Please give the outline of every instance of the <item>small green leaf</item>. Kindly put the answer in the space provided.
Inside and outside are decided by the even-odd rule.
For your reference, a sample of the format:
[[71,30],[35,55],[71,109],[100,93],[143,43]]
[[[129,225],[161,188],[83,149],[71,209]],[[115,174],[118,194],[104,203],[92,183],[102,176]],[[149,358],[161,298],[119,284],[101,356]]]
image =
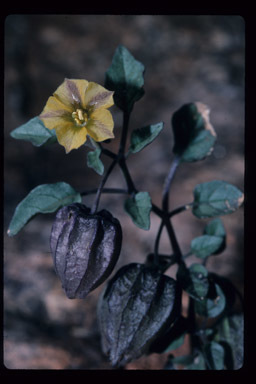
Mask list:
[[218,236],[202,235],[192,240],[191,245],[191,249],[192,253],[196,255],[198,257],[203,259],[214,253],[219,250],[223,243],[223,238]]
[[62,206],[70,204],[74,202],[81,202],[81,195],[74,190],[69,184],[62,182],[52,184],[46,184],[40,185],[35,188],[20,202],[16,208],[7,232],[9,236],[13,236],[17,234],[28,221],[35,215],[39,213],[50,213],[55,211]]
[[243,202],[244,196],[240,190],[234,186],[226,182],[218,180],[207,182],[197,185],[194,190],[194,200],[193,204],[192,211],[195,216],[199,218],[205,218],[228,214],[232,213],[238,209]]
[[109,68],[106,73],[105,82],[105,87],[110,90],[114,91],[114,99],[115,103],[118,107],[124,111],[130,112],[133,108],[134,102],[138,101],[144,94],[144,89],[142,88],[144,84],[144,78],[143,74],[145,69],[144,65],[135,59],[132,55],[123,45],[119,45],[114,54],[111,66]]
[[104,165],[100,159],[101,151],[100,147],[99,149],[96,149],[93,151],[88,152],[87,157],[87,166],[90,168],[94,169],[94,171],[100,175],[103,175],[104,171]]
[[132,131],[129,151],[133,153],[136,153],[140,151],[153,141],[160,133],[162,130],[164,125],[163,122],[159,122],[161,123],[151,125],[137,129]]
[[209,108],[205,105],[199,102],[182,105],[182,107],[173,114],[172,122],[174,137],[174,145],[173,152],[178,155],[183,162],[192,162],[201,160],[210,155],[213,149],[214,144],[216,140],[216,134],[209,120]]
[[150,214],[152,207],[151,199],[149,193],[147,192],[140,192],[134,195],[134,197],[128,198],[125,202],[124,206],[125,210],[131,218],[133,220],[134,224],[140,228],[145,230],[149,230],[150,226]]
[[214,341],[211,342],[206,344],[204,348],[205,356],[206,354],[207,361],[210,366],[210,369],[215,370],[223,370],[224,368],[224,363],[225,353],[224,349],[222,345]]
[[177,279],[181,284],[183,288],[190,296],[196,300],[203,300],[206,296],[208,292],[209,287],[208,276],[208,271],[203,265],[199,264],[192,264],[188,269],[184,264],[180,264],[177,273]]
[[199,315],[211,318],[216,317],[223,312],[226,306],[226,299],[224,294],[222,290],[218,284],[214,283],[214,292],[212,292],[210,288],[207,296],[204,300],[200,301],[195,301],[195,310]]
[[211,255],[220,253],[225,249],[226,241],[226,233],[221,218],[215,218],[209,222],[206,226],[204,230],[204,235],[198,237],[192,240],[191,245],[191,251],[198,257],[203,259]]
[[44,126],[43,122],[37,117],[34,117],[26,123],[15,129],[10,133],[11,137],[15,138],[16,139],[23,140],[31,142],[34,146],[42,146],[43,144],[56,142],[57,140],[56,135],[54,130],[50,130]]

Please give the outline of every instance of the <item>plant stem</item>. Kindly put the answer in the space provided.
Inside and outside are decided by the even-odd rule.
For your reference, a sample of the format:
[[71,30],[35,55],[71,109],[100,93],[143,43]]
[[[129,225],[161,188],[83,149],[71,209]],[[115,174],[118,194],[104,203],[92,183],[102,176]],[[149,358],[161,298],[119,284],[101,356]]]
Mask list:
[[191,203],[178,207],[170,212],[168,214],[169,218],[170,218],[175,215],[187,210],[191,209],[193,205],[193,203]]
[[[102,179],[96,194],[95,200],[91,210],[91,214],[95,214],[98,208],[100,197],[103,190],[103,188],[108,178],[116,164],[121,162],[124,158],[125,147],[127,138],[128,128],[130,115],[131,114],[126,111],[124,111],[123,116],[123,126],[118,155],[117,155],[106,149],[103,149],[101,145],[100,147],[104,154],[105,154],[112,158],[113,160],[103,178]],[[130,177],[128,188],[129,194],[133,184],[131,178]],[[126,170],[125,168],[126,166],[125,161],[123,161],[123,165],[122,169]]]
[[176,172],[178,166],[180,162],[180,158],[179,156],[175,156],[173,161],[169,170],[169,172],[165,180],[163,191],[162,204],[162,208],[164,212],[168,212],[169,201],[169,197],[170,187]]
[[[182,262],[182,255],[175,233],[168,213],[169,201],[169,195],[171,184],[173,180],[175,173],[180,162],[180,158],[177,156],[175,156],[170,168],[169,172],[165,180],[163,191],[162,204],[162,221],[159,228],[155,246],[155,262],[158,263],[157,256],[158,258],[157,251],[159,242],[162,231],[163,226],[167,226],[166,227],[173,251],[176,257],[177,262],[180,263]],[[179,208],[177,213],[187,208]]]
[[166,221],[165,219],[165,224],[170,240],[173,250],[174,253],[176,257],[176,262],[179,264],[183,262],[182,259],[182,253],[180,249],[179,243],[178,243],[174,229],[171,222],[169,218]]
[[129,194],[136,193],[137,193],[137,189],[135,187],[134,183],[132,179],[129,171],[124,157],[120,155],[118,163],[121,169],[127,185],[128,191]]
[[122,134],[120,142],[119,151],[119,155],[124,155],[125,151],[126,142],[127,138],[128,130],[130,115],[130,113],[126,111],[124,111],[123,114],[123,125]]
[[159,260],[158,259],[159,254],[158,253],[160,239],[164,225],[164,221],[162,220],[156,237],[154,249],[154,262],[157,266]]
[[91,210],[91,214],[95,214],[97,211],[100,198],[103,188],[110,174],[114,168],[117,163],[117,159],[114,159],[110,165],[107,171],[102,179],[96,194],[95,200]]

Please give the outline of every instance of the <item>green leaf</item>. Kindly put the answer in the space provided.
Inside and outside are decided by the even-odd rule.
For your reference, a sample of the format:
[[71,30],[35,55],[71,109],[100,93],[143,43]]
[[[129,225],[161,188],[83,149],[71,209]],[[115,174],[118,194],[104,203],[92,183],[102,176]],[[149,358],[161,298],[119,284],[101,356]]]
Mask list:
[[191,250],[193,254],[200,258],[204,259],[211,255],[220,253],[225,249],[226,241],[226,233],[221,218],[215,218],[209,222],[206,226],[204,230],[204,235],[198,237],[192,240],[191,245]]
[[44,126],[43,122],[37,117],[34,117],[26,123],[15,129],[10,133],[11,137],[15,138],[16,139],[23,140],[31,142],[34,146],[42,146],[43,144],[56,142],[57,140],[56,135],[54,130],[50,130]]
[[135,195],[135,196],[127,199],[124,204],[124,208],[133,221],[135,225],[142,229],[147,230],[149,230],[150,226],[150,214],[152,207],[151,199],[150,196],[148,192],[140,192],[136,194]]
[[192,211],[195,216],[199,218],[205,218],[228,214],[232,213],[238,209],[243,202],[244,196],[240,190],[234,186],[226,182],[218,180],[198,184],[194,190],[194,200],[193,204]]
[[144,65],[135,59],[132,55],[123,45],[119,45],[114,54],[111,66],[109,68],[106,73],[105,82],[105,87],[110,90],[114,91],[114,102],[121,110],[129,112],[132,110],[134,103],[140,99],[144,94],[144,89],[142,88],[144,84],[144,79],[143,74],[145,69]]
[[129,151],[133,153],[136,153],[140,151],[153,141],[160,133],[162,130],[164,125],[163,122],[159,122],[161,123],[151,125],[137,129],[132,131]]
[[94,171],[100,175],[103,175],[104,171],[104,165],[100,159],[101,151],[101,149],[100,148],[93,151],[88,152],[87,157],[87,165],[88,167],[93,169]]
[[201,160],[210,155],[216,140],[216,134],[209,120],[209,108],[205,105],[199,102],[184,104],[182,107],[173,114],[172,120],[172,124],[174,136],[174,143],[173,152],[180,157],[181,161],[186,162],[192,162]]
[[81,202],[81,195],[74,190],[69,184],[63,182],[59,182],[54,184],[46,184],[40,185],[35,188],[20,202],[16,208],[13,216],[10,223],[9,228],[7,232],[9,236],[13,236],[17,234],[28,221],[35,215],[39,213],[50,213],[55,211],[59,208],[66,205],[70,204],[74,202]]
[[218,236],[202,235],[192,240],[191,245],[191,249],[192,253],[196,255],[198,257],[203,259],[214,253],[219,250],[223,243],[223,238]]
[[203,159],[211,154],[216,140],[216,137],[212,135],[213,134],[209,131],[202,131],[197,134],[197,135],[191,142],[187,149],[183,152],[181,159],[181,161],[186,162],[194,162],[199,160],[203,160]]
[[213,288],[214,288],[213,293],[211,289],[209,289],[207,297],[204,300],[200,301],[195,301],[195,310],[199,315],[211,318],[216,317],[223,312],[226,306],[226,299],[224,294],[222,290],[218,284],[214,283]]
[[210,369],[215,370],[223,370],[224,368],[224,363],[225,353],[224,349],[222,345],[214,341],[211,342],[206,344],[204,348],[205,356],[206,354],[207,361],[210,366]]
[[181,283],[182,287],[190,296],[196,300],[203,300],[206,296],[208,292],[209,287],[208,276],[208,271],[203,265],[199,264],[192,264],[188,269],[184,264],[180,264],[177,273],[177,280]]

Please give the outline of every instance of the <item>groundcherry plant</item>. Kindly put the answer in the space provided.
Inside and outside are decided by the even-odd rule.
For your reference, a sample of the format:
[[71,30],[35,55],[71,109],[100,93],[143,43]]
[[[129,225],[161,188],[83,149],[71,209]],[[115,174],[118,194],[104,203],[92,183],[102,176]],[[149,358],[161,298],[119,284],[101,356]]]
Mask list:
[[[244,196],[237,187],[222,180],[214,180],[195,185],[190,202],[169,211],[170,188],[175,174],[181,163],[196,162],[204,159],[212,153],[217,136],[209,118],[209,108],[201,102],[193,101],[182,106],[170,116],[173,133],[173,153],[169,155],[172,160],[163,185],[161,206],[155,205],[147,191],[137,190],[127,165],[127,158],[141,151],[158,137],[165,125],[161,122],[130,130],[129,123],[134,104],[144,96],[144,66],[121,44],[115,51],[112,62],[106,73],[104,86],[82,79],[65,79],[48,100],[41,113],[10,133],[13,138],[28,141],[36,146],[58,143],[64,147],[66,154],[78,148],[87,150],[87,165],[101,176],[99,186],[92,190],[78,191],[65,182],[38,185],[17,206],[9,226],[8,235],[14,237],[36,214],[56,213],[50,236],[50,246],[55,270],[63,288],[63,293],[70,299],[85,299],[90,292],[105,282],[98,302],[97,313],[102,349],[114,368],[123,368],[131,361],[152,353],[167,353],[168,357],[163,365],[164,370],[222,370],[239,369],[243,363],[243,308],[241,294],[228,279],[208,271],[206,265],[207,259],[221,253],[226,248],[226,232],[220,216],[233,213],[242,205]],[[111,276],[123,248],[121,223],[106,209],[98,210],[100,199],[103,193],[124,195],[124,209],[135,225],[142,230],[149,231],[151,213],[160,217],[160,223],[152,252],[145,256],[145,263],[131,263],[123,266]],[[203,233],[191,241],[189,252],[183,253],[178,242],[172,221],[173,216],[189,210],[196,218],[205,219],[206,224]],[[110,108],[115,104],[123,113],[123,123],[116,153],[108,148],[109,141],[114,140],[114,123]],[[115,167],[120,167],[127,189],[104,187]],[[159,248],[164,228],[167,232],[170,243],[170,254],[159,254]],[[187,334],[190,341],[188,354],[177,357],[172,352],[183,344]],[[190,298],[185,316],[181,310],[183,293]],[[82,201],[88,194],[95,194],[92,206],[86,206]],[[175,264],[177,272],[174,279],[165,272]],[[234,304],[237,299],[242,303],[240,313],[234,312]],[[187,259],[191,254],[198,261],[188,265]],[[112,160],[105,170],[104,157]]]

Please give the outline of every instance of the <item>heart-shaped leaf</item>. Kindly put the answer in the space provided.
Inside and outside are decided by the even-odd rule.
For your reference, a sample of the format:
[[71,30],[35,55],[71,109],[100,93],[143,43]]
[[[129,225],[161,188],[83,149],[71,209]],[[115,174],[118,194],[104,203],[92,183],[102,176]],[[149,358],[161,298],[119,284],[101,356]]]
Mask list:
[[81,202],[81,195],[77,192],[68,184],[63,182],[51,184],[46,184],[40,185],[35,188],[20,202],[16,208],[13,216],[10,223],[9,228],[7,232],[9,236],[13,236],[17,234],[28,221],[34,216],[39,213],[50,213],[55,211],[61,207],[70,204],[74,202]]
[[203,259],[216,252],[221,246],[223,242],[223,238],[218,236],[202,235],[192,240],[191,245],[191,250],[193,254],[194,254],[198,257]]
[[124,206],[125,210],[131,218],[133,220],[134,224],[140,228],[145,230],[149,230],[150,226],[150,214],[152,207],[151,199],[149,193],[147,192],[138,192],[138,193],[134,195],[134,197],[129,198],[125,200]]
[[140,99],[144,94],[144,89],[142,88],[144,84],[144,78],[143,74],[145,69],[143,64],[136,60],[130,52],[121,44],[116,50],[113,58],[112,63],[106,73],[105,82],[105,87],[110,90],[114,91],[114,100],[116,105],[121,109],[130,113],[133,107],[134,103]]
[[42,146],[43,144],[56,142],[57,140],[56,135],[54,130],[50,130],[44,126],[43,122],[37,117],[34,117],[26,123],[15,129],[10,133],[11,137],[15,138],[16,139],[23,140],[31,142],[34,146]]
[[239,189],[233,185],[223,181],[217,180],[208,182],[202,183],[196,186],[194,190],[194,200],[192,210],[193,214],[199,218],[205,218],[228,214],[232,213],[238,209],[241,205],[243,203],[244,197],[243,193]]

